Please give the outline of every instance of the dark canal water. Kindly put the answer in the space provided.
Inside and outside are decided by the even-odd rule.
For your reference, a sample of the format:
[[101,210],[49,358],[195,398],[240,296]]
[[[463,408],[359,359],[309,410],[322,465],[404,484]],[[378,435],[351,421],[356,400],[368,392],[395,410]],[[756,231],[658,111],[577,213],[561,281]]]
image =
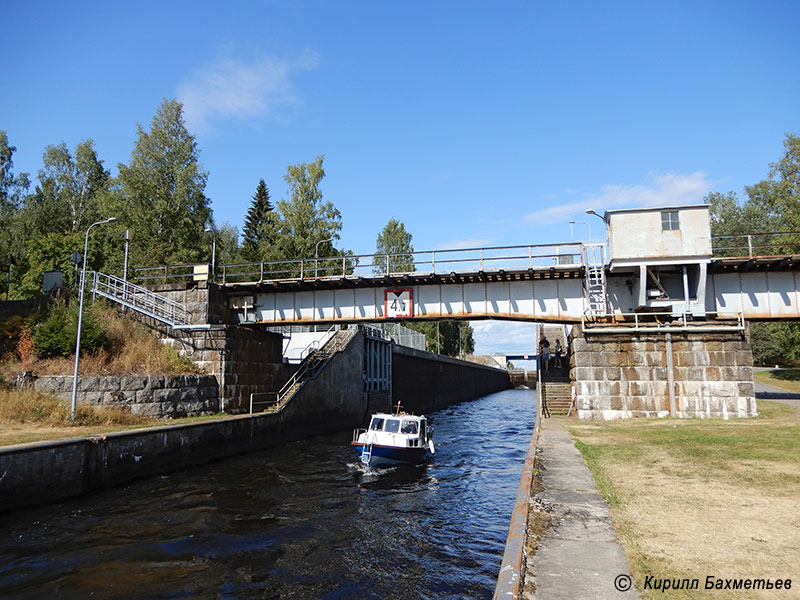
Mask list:
[[0,517],[0,598],[145,598],[450,599],[492,598],[523,463],[533,427],[536,400],[534,391],[510,390],[428,414],[435,429],[436,457],[426,466],[363,470],[349,446],[350,432],[321,437],[171,475],[151,479],[70,502]]

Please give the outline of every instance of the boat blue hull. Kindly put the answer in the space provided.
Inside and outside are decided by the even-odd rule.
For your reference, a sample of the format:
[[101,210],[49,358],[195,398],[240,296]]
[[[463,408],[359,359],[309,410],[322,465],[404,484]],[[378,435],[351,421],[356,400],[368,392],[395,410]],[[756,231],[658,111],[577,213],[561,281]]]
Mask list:
[[[382,446],[373,444],[371,456],[369,463],[370,466],[409,464],[417,464],[424,461],[428,453],[428,447],[413,447],[405,448]],[[364,444],[360,442],[351,442],[355,448],[358,458],[361,459]]]

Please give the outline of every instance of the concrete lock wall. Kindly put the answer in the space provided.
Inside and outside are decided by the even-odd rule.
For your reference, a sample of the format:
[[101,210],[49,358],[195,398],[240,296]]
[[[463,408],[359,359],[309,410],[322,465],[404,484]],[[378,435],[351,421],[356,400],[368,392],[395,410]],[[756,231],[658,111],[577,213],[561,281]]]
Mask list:
[[392,404],[401,403],[404,410],[418,414],[435,410],[444,406],[476,398],[506,389],[511,387],[508,371],[441,356],[418,350],[394,345],[392,363]]
[[92,491],[119,485],[138,478],[173,471],[223,458],[321,434],[329,433],[360,425],[367,409],[362,375],[363,341],[356,339],[345,350],[334,355],[323,372],[304,386],[281,412],[238,416],[200,423],[153,428],[96,436],[13,446],[0,448],[0,512],[16,508],[58,501]]
[[[670,417],[670,371],[665,334],[598,334],[584,333],[577,327],[573,330],[571,368],[571,378],[575,385],[577,414],[580,419],[608,419],[638,417]],[[753,360],[748,333],[682,333],[678,331],[671,334],[672,373],[676,417],[757,417],[752,368]]]

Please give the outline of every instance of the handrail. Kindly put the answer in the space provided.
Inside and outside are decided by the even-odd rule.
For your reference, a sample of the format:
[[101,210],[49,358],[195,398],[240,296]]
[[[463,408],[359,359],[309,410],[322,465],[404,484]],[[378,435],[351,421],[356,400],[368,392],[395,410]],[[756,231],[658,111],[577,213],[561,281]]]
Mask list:
[[[759,232],[755,233],[711,235],[712,254],[742,251],[747,253],[743,255],[728,256],[728,258],[751,258],[771,256],[792,256],[800,253],[800,242],[798,238],[800,232]],[[719,240],[734,240],[728,243],[733,243],[742,238],[746,243],[742,245],[714,246],[714,241]],[[785,241],[774,241],[770,244],[762,243],[753,243],[766,238],[784,238]],[[774,252],[778,250],[793,249],[793,253],[789,254],[785,252]],[[768,248],[774,251],[770,253],[760,253],[759,251]],[[793,239],[786,239],[790,236],[794,236]]]
[[[420,273],[450,273],[456,267],[465,272],[491,270],[527,269],[557,265],[568,265],[581,266],[584,246],[580,241],[568,243],[481,247],[408,252],[404,253],[350,255],[225,264],[217,266],[217,281],[223,284],[250,282],[339,278],[353,276],[374,277]],[[135,269],[137,279],[144,281],[161,280],[165,282],[190,278],[194,276],[193,265],[170,265],[159,267],[146,267]]]
[[362,327],[355,325],[343,331],[339,330],[327,340],[321,348],[307,355],[303,360],[297,370],[282,387],[277,393],[276,409],[280,409],[306,381],[316,376],[334,353],[344,350],[355,335]]
[[[584,332],[599,333],[629,333],[633,331],[638,332],[661,333],[692,332],[721,332],[744,331],[746,326],[743,313],[739,312],[735,316],[723,316],[725,321],[736,321],[736,325],[722,325],[715,321],[696,321],[691,319],[692,313],[683,312],[661,311],[660,312],[592,314],[589,318],[585,313],[581,318],[581,324]],[[719,313],[707,312],[704,315],[719,315]]]
[[92,272],[88,274],[92,281],[92,292],[174,327],[187,327],[190,323],[188,311],[184,305],[153,292],[148,289],[112,275],[99,272]]

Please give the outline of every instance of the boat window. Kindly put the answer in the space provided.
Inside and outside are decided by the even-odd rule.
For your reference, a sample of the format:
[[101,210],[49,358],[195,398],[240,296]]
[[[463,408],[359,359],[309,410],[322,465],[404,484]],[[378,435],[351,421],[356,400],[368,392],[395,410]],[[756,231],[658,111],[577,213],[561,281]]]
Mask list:
[[421,439],[426,437],[425,430],[426,429],[425,424],[425,420],[421,420],[420,423],[420,435]]
[[416,434],[418,430],[417,423],[415,420],[404,420],[402,423],[401,432],[407,434]]
[[380,418],[373,418],[370,427],[371,430],[379,431],[383,429],[384,421],[384,419]]
[[384,431],[393,433],[397,433],[399,431],[400,421],[396,419],[388,419],[385,424]]

